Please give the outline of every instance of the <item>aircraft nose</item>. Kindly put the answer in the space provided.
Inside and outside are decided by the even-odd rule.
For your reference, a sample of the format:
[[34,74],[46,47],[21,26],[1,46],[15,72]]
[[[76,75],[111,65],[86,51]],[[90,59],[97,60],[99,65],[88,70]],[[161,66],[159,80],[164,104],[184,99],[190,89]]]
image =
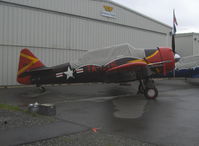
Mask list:
[[175,62],[178,62],[181,58],[182,57],[178,54],[176,52],[174,56]]

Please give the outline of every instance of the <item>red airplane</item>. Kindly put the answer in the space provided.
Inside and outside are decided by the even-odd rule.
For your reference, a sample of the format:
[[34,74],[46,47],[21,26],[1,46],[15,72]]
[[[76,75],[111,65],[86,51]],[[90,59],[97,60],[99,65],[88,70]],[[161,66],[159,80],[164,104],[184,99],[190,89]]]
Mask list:
[[19,83],[27,85],[34,84],[39,87],[45,91],[45,88],[40,85],[47,84],[77,83],[99,82],[110,83],[119,83],[132,81],[139,80],[140,84],[138,90],[139,92],[144,94],[147,99],[155,99],[158,95],[158,91],[153,80],[149,77],[153,74],[165,74],[171,71],[175,68],[175,57],[177,54],[173,53],[172,49],[168,48],[142,49],[136,49],[127,44],[122,45],[114,46],[107,48],[88,51],[84,56],[79,59],[77,63],[67,63],[51,67],[47,67],[29,50],[25,48],[21,50],[17,76],[17,80]]

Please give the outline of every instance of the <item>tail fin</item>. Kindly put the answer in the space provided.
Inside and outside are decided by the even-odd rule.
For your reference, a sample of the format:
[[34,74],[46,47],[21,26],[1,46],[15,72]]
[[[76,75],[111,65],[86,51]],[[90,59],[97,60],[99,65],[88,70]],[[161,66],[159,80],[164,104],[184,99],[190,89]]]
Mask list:
[[19,65],[18,66],[17,81],[22,84],[31,84],[30,75],[27,75],[23,76],[22,74],[26,72],[31,71],[33,69],[39,68],[42,67],[46,66],[31,52],[31,51],[26,48],[24,49],[22,49],[20,53]]

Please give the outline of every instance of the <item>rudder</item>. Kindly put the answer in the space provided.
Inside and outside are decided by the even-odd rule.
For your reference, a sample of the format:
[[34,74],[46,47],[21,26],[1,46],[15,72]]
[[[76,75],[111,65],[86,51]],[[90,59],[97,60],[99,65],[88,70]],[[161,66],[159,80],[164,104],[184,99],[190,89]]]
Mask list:
[[17,77],[17,81],[22,84],[31,84],[30,77],[32,76],[28,75],[23,76],[23,73],[27,72],[33,69],[44,67],[45,67],[45,65],[28,49],[26,48],[21,50],[20,55],[18,69]]

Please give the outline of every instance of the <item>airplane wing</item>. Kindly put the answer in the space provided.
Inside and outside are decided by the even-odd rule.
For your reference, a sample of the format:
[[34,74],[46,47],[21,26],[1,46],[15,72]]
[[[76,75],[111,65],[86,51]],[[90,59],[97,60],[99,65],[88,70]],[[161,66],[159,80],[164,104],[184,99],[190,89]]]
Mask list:
[[121,82],[135,80],[139,80],[139,78],[144,78],[151,75],[152,73],[148,67],[147,63],[141,60],[142,61],[131,62],[130,64],[130,62],[109,68],[106,70],[107,76],[107,82]]
[[163,74],[166,75],[166,68],[165,64],[168,63],[172,62],[168,60],[166,61],[151,63],[147,63],[149,64],[145,63],[147,62],[141,61],[130,63],[123,64],[112,68],[110,68],[106,71],[107,73],[116,72],[124,72],[122,71],[137,72],[139,74],[151,75],[153,73],[149,70],[151,69],[161,67],[163,68]]
[[146,67],[147,65],[147,63],[143,62],[137,62],[135,63],[131,63],[123,64],[119,66],[114,67],[107,70],[107,72],[120,71],[134,71],[141,67]]
[[165,63],[170,63],[172,61],[169,60],[165,60],[167,61],[157,62],[148,64],[149,67],[152,68],[156,67],[160,67],[164,66]]

